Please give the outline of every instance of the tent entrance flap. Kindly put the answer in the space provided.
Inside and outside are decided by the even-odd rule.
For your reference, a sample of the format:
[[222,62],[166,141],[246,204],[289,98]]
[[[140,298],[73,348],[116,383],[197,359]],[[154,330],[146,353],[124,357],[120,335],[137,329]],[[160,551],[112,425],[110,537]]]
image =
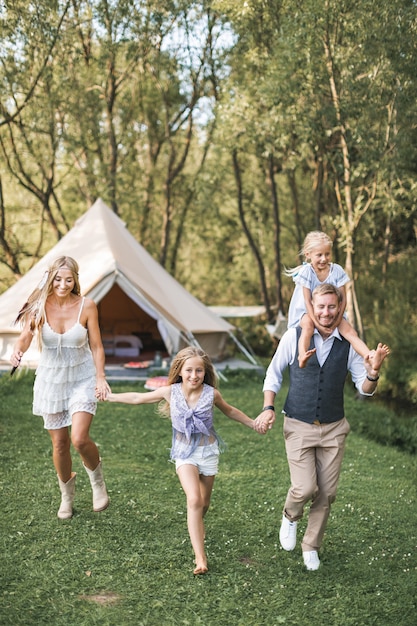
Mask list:
[[186,331],[178,326],[174,326],[160,311],[155,309],[152,305],[139,290],[134,287],[127,277],[120,272],[117,272],[116,282],[121,288],[147,315],[155,320],[158,331],[157,333],[162,339],[170,355],[175,354],[182,348],[188,345],[193,345],[194,340],[208,354],[213,361],[220,360],[224,357],[224,351],[229,332],[220,331],[214,332],[196,332]]
[[161,338],[169,354],[173,354],[177,352],[179,348],[180,337],[181,331],[167,320],[141,293],[121,272],[117,272],[116,282],[123,291],[150,319],[154,320],[156,331],[148,330],[144,332],[152,332]]
[[152,306],[121,272],[115,272],[94,288],[87,294],[97,302],[100,327],[103,336],[136,335],[142,342],[144,350],[166,349],[171,356],[187,345],[197,345],[209,354],[213,361],[221,360],[229,333],[186,333],[175,327]]
[[158,327],[158,321],[136,302],[115,282],[101,300],[97,303],[100,327],[103,337],[110,336],[114,336],[112,337],[134,335],[139,337],[145,350],[160,349],[165,349],[165,343]]

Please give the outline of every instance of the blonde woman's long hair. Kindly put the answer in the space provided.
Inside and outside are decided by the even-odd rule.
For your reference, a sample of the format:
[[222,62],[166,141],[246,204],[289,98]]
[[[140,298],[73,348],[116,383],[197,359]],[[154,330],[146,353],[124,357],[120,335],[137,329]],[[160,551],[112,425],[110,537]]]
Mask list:
[[[188,346],[177,353],[172,361],[168,375],[167,385],[171,385],[183,381],[180,373],[186,361],[191,358],[196,357],[201,358],[204,368],[205,373],[204,378],[204,383],[213,387],[216,388],[218,379],[212,363],[208,355],[200,348],[192,346]],[[169,406],[166,401],[162,401],[159,405],[158,410],[165,417],[169,416]]]
[[[299,252],[299,256],[306,258],[313,252],[313,250],[321,246],[328,246],[332,247],[333,243],[330,237],[325,233],[321,231],[310,231],[306,236],[304,240],[302,248]],[[300,270],[303,266],[303,263],[293,268],[285,268],[284,273],[287,276],[294,277]]]
[[38,347],[42,350],[42,336],[41,329],[45,321],[45,304],[48,297],[53,291],[53,282],[59,270],[65,268],[71,271],[74,279],[74,286],[71,292],[78,296],[81,293],[78,274],[79,270],[78,263],[72,258],[68,256],[62,256],[57,258],[46,272],[38,285],[29,296],[27,301],[20,310],[14,323],[25,325],[30,319],[30,329],[33,334],[37,333]]

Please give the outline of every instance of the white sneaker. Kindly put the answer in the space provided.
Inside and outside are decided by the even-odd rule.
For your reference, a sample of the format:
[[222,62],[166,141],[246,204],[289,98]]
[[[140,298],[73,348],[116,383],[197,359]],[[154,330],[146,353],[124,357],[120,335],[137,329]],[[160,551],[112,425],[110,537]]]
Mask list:
[[313,550],[314,551],[304,551],[303,554],[304,563],[308,571],[315,571],[319,568],[320,564],[320,562],[317,551]]
[[279,536],[281,546],[285,550],[289,551],[294,550],[296,543],[297,522],[292,522],[283,515]]

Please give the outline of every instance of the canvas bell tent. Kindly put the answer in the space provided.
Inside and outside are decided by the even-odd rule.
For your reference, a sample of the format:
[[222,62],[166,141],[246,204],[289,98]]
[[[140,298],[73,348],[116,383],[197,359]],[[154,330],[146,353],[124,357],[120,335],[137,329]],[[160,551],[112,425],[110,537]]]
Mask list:
[[[162,346],[171,355],[186,345],[200,345],[215,362],[223,358],[227,338],[233,335],[234,327],[213,312],[185,289],[133,238],[123,221],[99,198],[90,209],[78,219],[74,226],[27,274],[0,296],[0,359],[4,361],[9,359],[20,328],[13,325],[13,321],[29,294],[41,280],[45,272],[56,258],[65,255],[71,256],[78,262],[80,269],[80,283],[83,295],[93,299],[98,306],[100,326],[107,355],[119,350],[119,354],[133,357],[145,348]],[[24,357],[26,363],[36,363],[38,356],[36,340]]]

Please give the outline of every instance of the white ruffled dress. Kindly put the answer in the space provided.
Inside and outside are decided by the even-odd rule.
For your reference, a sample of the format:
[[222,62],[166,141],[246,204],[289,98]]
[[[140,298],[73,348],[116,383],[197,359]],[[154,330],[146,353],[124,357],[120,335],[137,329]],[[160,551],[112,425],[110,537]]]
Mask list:
[[33,400],[33,414],[44,417],[44,427],[49,430],[70,426],[72,422],[72,416],[75,412],[82,411],[94,415],[96,411],[97,401],[95,397],[96,373],[93,357],[88,341],[88,331],[79,321],[84,302],[83,297],[77,321],[72,328],[64,333],[57,333],[51,328],[46,319],[42,329],[42,351],[36,373]]

